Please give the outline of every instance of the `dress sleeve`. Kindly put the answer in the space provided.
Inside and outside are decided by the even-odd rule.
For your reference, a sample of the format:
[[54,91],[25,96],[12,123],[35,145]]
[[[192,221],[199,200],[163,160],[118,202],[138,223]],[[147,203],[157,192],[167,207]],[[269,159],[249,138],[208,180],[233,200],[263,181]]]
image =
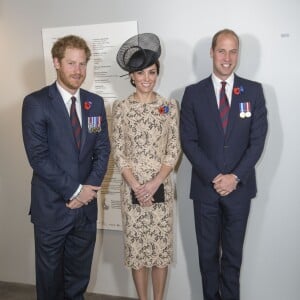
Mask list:
[[175,167],[176,164],[178,160],[181,150],[179,134],[179,119],[178,106],[177,101],[173,99],[169,101],[169,116],[168,129],[167,138],[166,149],[165,154],[162,161],[163,164],[173,167]]
[[124,109],[122,109],[122,102],[120,101],[116,101],[113,103],[112,112],[112,142],[113,154],[114,160],[116,164],[120,171],[125,167],[130,167],[130,165],[126,156],[126,150],[125,152],[126,147],[124,134],[125,130],[124,121]]

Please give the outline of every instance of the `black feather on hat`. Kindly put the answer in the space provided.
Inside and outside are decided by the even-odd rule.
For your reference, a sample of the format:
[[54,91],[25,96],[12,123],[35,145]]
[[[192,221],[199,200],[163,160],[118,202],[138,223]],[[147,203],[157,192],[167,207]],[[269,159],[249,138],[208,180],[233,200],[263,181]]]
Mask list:
[[118,51],[116,59],[120,67],[124,70],[130,73],[141,70],[147,67],[153,65],[157,61],[160,56],[161,52],[160,40],[155,34],[151,33],[142,33],[134,36],[125,41]]

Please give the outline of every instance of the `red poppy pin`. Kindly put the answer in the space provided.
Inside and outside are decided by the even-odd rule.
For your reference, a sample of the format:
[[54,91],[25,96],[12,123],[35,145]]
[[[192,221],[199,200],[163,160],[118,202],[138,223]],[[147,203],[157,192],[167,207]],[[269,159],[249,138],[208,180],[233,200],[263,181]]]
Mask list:
[[91,108],[92,104],[92,102],[90,101],[85,101],[84,104],[84,108],[85,110],[89,110]]
[[235,87],[233,88],[233,92],[235,95],[239,95],[244,92],[244,90],[243,86],[239,86],[241,87]]
[[159,112],[161,115],[166,114],[169,112],[169,106],[165,105],[161,105],[158,110],[159,110]]

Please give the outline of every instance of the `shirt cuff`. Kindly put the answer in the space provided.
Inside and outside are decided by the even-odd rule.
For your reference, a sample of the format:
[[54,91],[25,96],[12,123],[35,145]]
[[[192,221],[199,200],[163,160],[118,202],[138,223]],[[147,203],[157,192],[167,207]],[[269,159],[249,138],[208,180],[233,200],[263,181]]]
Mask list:
[[71,200],[75,199],[78,195],[80,192],[82,188],[82,185],[80,184],[74,194],[72,195]]

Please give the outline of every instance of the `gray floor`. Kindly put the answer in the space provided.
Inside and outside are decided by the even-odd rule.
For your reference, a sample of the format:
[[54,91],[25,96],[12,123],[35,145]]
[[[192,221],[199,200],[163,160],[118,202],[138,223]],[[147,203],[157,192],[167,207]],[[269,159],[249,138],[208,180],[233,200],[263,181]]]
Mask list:
[[[35,300],[36,298],[35,291],[35,287],[32,285],[22,284],[18,283],[14,283],[0,282],[0,300]],[[87,293],[85,297],[85,300],[133,300],[133,298],[118,297],[102,295],[98,294],[91,293]]]

